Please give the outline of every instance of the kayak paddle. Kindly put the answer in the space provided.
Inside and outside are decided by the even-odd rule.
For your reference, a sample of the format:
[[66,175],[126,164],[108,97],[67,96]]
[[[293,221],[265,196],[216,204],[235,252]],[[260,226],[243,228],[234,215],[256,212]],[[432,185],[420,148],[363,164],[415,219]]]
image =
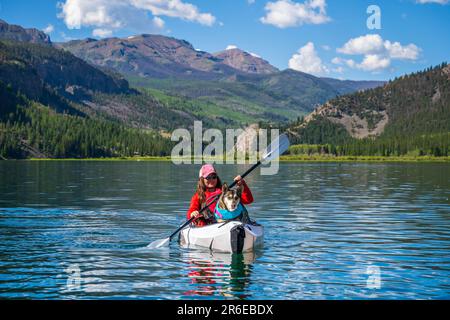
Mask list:
[[[262,164],[267,164],[271,161],[277,158],[285,152],[286,152],[290,145],[289,139],[285,133],[273,140],[272,142],[264,152],[260,160],[243,174],[241,176],[243,180],[247,176],[255,169]],[[168,238],[157,240],[148,245],[147,248],[154,249],[162,247],[170,243],[173,237],[180,231],[195,220],[195,217],[188,220],[169,236]],[[201,213],[219,198],[220,195],[217,195],[205,206],[198,212]],[[229,187],[230,189],[234,187],[237,183],[235,180]]]

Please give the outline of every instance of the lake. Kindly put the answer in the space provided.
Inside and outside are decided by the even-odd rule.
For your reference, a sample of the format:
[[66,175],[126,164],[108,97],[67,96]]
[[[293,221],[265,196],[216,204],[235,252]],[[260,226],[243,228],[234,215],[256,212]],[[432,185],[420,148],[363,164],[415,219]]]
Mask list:
[[[251,217],[265,226],[264,247],[253,253],[238,255],[212,253],[207,250],[180,248],[176,240],[167,248],[152,251],[145,248],[152,241],[166,237],[183,223],[190,199],[194,192],[200,166],[176,166],[168,162],[60,161],[0,161],[0,298],[69,299],[450,299],[450,163],[281,163],[279,173],[274,176],[261,176],[258,170],[246,179],[254,195],[255,203],[248,207]],[[246,170],[247,166],[224,166],[217,166],[222,181],[228,181]]]

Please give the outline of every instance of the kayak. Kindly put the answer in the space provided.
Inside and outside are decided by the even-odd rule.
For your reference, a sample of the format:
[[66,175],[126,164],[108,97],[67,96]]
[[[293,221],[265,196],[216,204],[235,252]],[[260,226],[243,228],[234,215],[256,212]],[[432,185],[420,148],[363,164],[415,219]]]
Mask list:
[[264,227],[255,223],[248,224],[238,221],[229,221],[214,224],[202,227],[188,226],[181,230],[179,238],[180,245],[186,247],[195,246],[208,248],[212,251],[234,253],[240,253],[253,251],[257,247],[263,245]]

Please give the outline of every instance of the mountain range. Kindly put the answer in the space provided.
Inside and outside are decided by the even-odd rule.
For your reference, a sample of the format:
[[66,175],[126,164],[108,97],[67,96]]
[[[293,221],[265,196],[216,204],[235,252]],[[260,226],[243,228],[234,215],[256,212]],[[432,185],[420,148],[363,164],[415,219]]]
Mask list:
[[55,45],[69,51],[78,57],[98,67],[113,69],[123,75],[135,86],[157,89],[168,95],[200,100],[242,114],[244,118],[268,121],[286,121],[301,114],[309,113],[316,106],[338,95],[378,86],[384,82],[370,81],[344,81],[333,79],[323,79],[290,69],[281,71],[256,55],[235,48],[212,54],[197,50],[187,41],[159,35],[139,35],[126,38],[111,38],[99,40],[92,39],[76,40]]
[[[160,98],[161,102],[190,122],[194,118],[200,119],[205,117],[212,126],[240,126],[257,121],[274,122],[286,122],[303,114],[309,113],[316,106],[338,95],[381,85],[383,82],[344,81],[333,79],[323,79],[289,69],[280,71],[258,56],[236,48],[212,54],[195,49],[193,45],[186,41],[159,35],[139,35],[126,38],[111,38],[99,40],[92,39],[76,40],[63,43],[52,43],[48,36],[44,33],[35,29],[27,29],[0,21],[0,39],[5,39],[51,47],[59,51],[69,52],[112,78],[126,80],[141,93]],[[108,110],[108,100],[102,99],[101,109],[111,115],[117,114],[118,110]],[[67,89],[82,94],[77,86],[70,88],[60,88],[59,92],[67,96]],[[133,122],[133,124],[148,127],[145,117]],[[83,104],[91,108],[99,105],[91,102]],[[120,120],[140,117],[139,116],[121,116]],[[130,108],[124,107],[122,114],[133,112]],[[64,75],[58,72],[58,76],[64,83]],[[111,103],[115,109],[121,108],[117,103]]]
[[[51,157],[80,156],[161,155],[170,153],[170,142],[165,138],[175,127],[191,128],[195,120],[202,120],[205,127],[225,128],[240,127],[259,122],[264,125],[276,123],[290,133],[294,143],[332,144],[336,146],[364,146],[376,144],[401,145],[400,141],[410,141],[410,145],[418,146],[417,138],[432,135],[436,139],[447,139],[449,117],[448,76],[450,72],[446,64],[388,82],[356,81],[322,78],[289,69],[281,71],[257,55],[235,48],[213,53],[197,50],[187,41],[159,35],[139,35],[126,38],[90,39],[69,41],[65,43],[52,43],[49,37],[41,31],[8,24],[0,19],[0,94],[1,98],[0,121],[0,152],[3,156],[26,157],[30,154]],[[435,154],[446,153],[446,143],[419,151],[428,155],[433,148]],[[92,145],[82,130],[94,130],[90,137],[97,136],[99,146]],[[72,134],[66,134],[71,126],[76,129]],[[149,143],[133,143],[148,138]],[[47,139],[54,141],[50,148]],[[110,133],[114,131],[120,139]]]

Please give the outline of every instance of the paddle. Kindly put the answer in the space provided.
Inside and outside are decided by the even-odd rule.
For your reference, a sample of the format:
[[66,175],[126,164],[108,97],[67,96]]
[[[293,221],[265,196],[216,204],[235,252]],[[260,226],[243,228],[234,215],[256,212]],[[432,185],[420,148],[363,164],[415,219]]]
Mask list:
[[[275,159],[276,159],[285,152],[289,148],[290,144],[289,140],[286,134],[283,134],[272,141],[272,142],[264,152],[260,160],[243,174],[241,176],[243,180],[247,176],[255,169],[263,163],[266,164]],[[195,217],[188,220],[169,236],[168,238],[157,240],[148,245],[147,248],[154,249],[162,247],[170,243],[173,237],[180,231],[195,220]],[[218,199],[220,195],[217,195],[198,212],[201,213],[204,211],[213,203]],[[228,188],[232,188],[238,183],[235,180]]]

